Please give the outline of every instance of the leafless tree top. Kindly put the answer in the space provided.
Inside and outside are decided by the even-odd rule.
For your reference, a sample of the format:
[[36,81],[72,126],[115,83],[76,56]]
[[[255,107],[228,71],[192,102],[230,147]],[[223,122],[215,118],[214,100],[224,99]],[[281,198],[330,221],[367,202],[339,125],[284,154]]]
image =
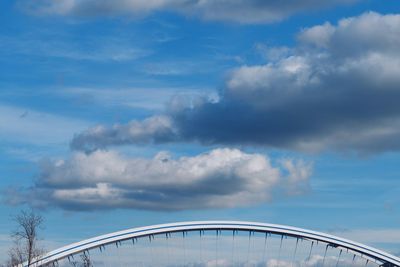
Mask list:
[[29,266],[33,259],[34,258],[41,255],[43,251],[37,247],[38,235],[38,230],[42,227],[43,221],[43,217],[37,213],[32,210],[26,211],[22,210],[15,218],[14,216],[14,221],[16,222],[17,228],[12,234],[15,240],[15,247],[10,250],[11,261],[20,263],[24,261],[28,261]]
[[43,220],[42,216],[30,210],[31,211],[21,211],[21,213],[14,218],[14,219],[18,226],[18,228],[13,234],[14,237],[18,239],[23,239],[31,241],[34,241],[37,237],[37,230],[42,226]]

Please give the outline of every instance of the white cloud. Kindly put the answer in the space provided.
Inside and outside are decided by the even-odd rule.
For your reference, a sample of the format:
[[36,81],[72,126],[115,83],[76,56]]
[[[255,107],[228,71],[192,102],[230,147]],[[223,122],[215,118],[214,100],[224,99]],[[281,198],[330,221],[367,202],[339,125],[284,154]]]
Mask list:
[[[324,150],[355,151],[361,153],[375,153],[385,151],[396,151],[400,149],[400,107],[397,100],[400,96],[400,55],[397,50],[400,45],[400,15],[385,15],[369,12],[356,17],[342,19],[335,25],[327,23],[302,30],[298,35],[299,43],[295,48],[283,48],[274,52],[268,47],[266,53],[273,52],[273,60],[260,65],[242,66],[231,71],[223,91],[215,102],[203,98],[189,103],[178,99],[171,101],[173,107],[167,110],[175,136],[171,136],[165,141],[199,141],[205,144],[249,144],[314,152]],[[89,130],[75,137],[83,141],[73,148],[80,149],[104,147],[105,141],[108,145],[121,144],[117,133],[112,134],[118,138],[109,138],[108,134],[91,136]],[[155,136],[147,140],[164,142]],[[134,137],[131,143],[136,143]]]
[[236,149],[216,149],[209,152],[191,157],[172,158],[168,153],[161,152],[151,159],[139,158],[127,158],[113,151],[96,151],[90,154],[74,153],[70,159],[48,162],[42,166],[42,171],[40,176],[33,187],[19,193],[14,191],[8,202],[15,204],[26,201],[33,205],[44,206],[59,206],[66,209],[100,209],[123,208],[163,210],[173,210],[232,207],[248,205],[271,200],[275,190],[285,191],[287,186],[293,191],[299,183],[298,194],[304,183],[308,182],[311,170],[309,165],[286,159],[283,164],[273,166],[267,156],[259,154],[248,154]]
[[303,43],[309,43],[317,45],[315,46],[326,48],[330,42],[330,38],[331,38],[335,31],[335,27],[329,23],[328,22],[324,23],[325,24],[315,26],[311,28],[306,29],[298,36],[299,40]]
[[74,138],[71,144],[72,148],[83,148],[87,151],[92,151],[98,149],[98,146],[101,142],[103,147],[118,144],[118,145],[134,143],[147,143],[152,142],[157,143],[162,142],[173,141],[176,137],[173,121],[167,116],[153,116],[141,121],[132,121],[128,124],[116,124],[111,128],[107,128],[101,125],[89,129]]
[[209,20],[224,21],[233,21],[241,23],[260,23],[280,21],[296,13],[323,8],[340,4],[348,4],[356,2],[356,0],[335,0],[329,1],[307,0],[274,1],[270,0],[259,1],[257,0],[199,0],[195,1],[185,0],[118,0],[114,1],[98,0],[63,0],[59,1],[43,0],[37,1],[25,0],[19,2],[23,9],[36,14],[74,16],[107,16],[126,15],[143,16],[155,11],[172,11]]
[[328,52],[333,56],[339,57],[339,59],[354,58],[366,56],[376,53],[381,54],[392,54],[397,55],[397,48],[400,41],[400,31],[399,27],[400,23],[400,16],[397,14],[391,14],[383,15],[373,12],[368,12],[356,17],[341,19],[336,26],[327,23],[302,30],[298,37],[301,42],[306,45],[309,44],[328,49]]

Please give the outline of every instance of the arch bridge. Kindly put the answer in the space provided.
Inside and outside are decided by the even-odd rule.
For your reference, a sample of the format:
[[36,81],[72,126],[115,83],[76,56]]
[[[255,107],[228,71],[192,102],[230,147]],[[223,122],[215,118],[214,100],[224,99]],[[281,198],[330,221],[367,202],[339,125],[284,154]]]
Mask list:
[[[143,267],[180,266],[197,267],[256,266],[293,267],[302,266],[317,267],[338,266],[369,266],[400,267],[400,258],[380,250],[352,241],[328,234],[299,228],[281,225],[251,222],[235,221],[194,221],[157,225],[135,228],[99,236],[59,248],[35,259],[29,266],[35,267],[44,266],[80,266],[84,267],[93,266],[139,266]],[[20,266],[25,267],[29,264],[25,263]]]

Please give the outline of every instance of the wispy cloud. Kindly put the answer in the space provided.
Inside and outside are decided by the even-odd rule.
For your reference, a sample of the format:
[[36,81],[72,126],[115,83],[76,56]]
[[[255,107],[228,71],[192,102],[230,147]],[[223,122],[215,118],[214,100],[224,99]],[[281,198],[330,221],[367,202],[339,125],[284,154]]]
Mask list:
[[337,230],[331,231],[332,234],[346,238],[355,241],[366,244],[395,244],[400,245],[400,229],[395,228],[391,229],[357,229],[341,230]]
[[267,0],[262,1],[252,0],[241,0],[229,1],[225,0],[215,1],[211,0],[199,1],[165,0],[150,1],[140,0],[130,0],[102,1],[84,0],[82,1],[70,0],[55,1],[45,0],[36,1],[28,0],[19,1],[19,6],[30,13],[42,15],[51,15],[74,16],[80,17],[85,16],[106,16],[133,15],[140,17],[153,12],[160,11],[171,11],[208,20],[219,21],[232,21],[242,23],[269,23],[279,21],[297,13],[324,8],[331,6],[342,4],[348,4],[356,2],[356,0],[333,0],[328,2],[324,1],[310,0],[279,1]]
[[27,108],[5,105],[0,105],[0,137],[2,142],[15,142],[38,145],[67,144],[71,137],[75,132],[86,128],[90,123],[77,119],[37,111]]
[[63,96],[76,98],[85,102],[85,100],[92,101],[98,105],[107,106],[123,106],[133,108],[139,108],[153,110],[164,110],[171,98],[186,96],[194,98],[195,97],[202,96],[215,97],[216,93],[213,89],[207,88],[170,87],[172,88],[161,87],[114,88],[100,88],[78,87],[72,87],[70,88],[62,88],[55,93]]
[[78,42],[73,42],[65,36],[57,36],[57,34],[49,35],[37,33],[18,37],[0,36],[0,48],[7,56],[12,55],[25,55],[43,57],[49,57],[81,61],[109,62],[107,61],[119,62],[130,61],[150,55],[152,51],[148,49],[137,47],[127,40],[114,37],[90,39],[83,39]]
[[208,62],[203,59],[179,60],[168,61],[158,62],[150,62],[145,64],[143,69],[146,74],[154,75],[159,76],[178,76],[199,74],[203,74],[210,73],[212,70],[216,70],[222,66],[219,60],[226,60],[226,58],[222,58],[216,56],[213,61]]

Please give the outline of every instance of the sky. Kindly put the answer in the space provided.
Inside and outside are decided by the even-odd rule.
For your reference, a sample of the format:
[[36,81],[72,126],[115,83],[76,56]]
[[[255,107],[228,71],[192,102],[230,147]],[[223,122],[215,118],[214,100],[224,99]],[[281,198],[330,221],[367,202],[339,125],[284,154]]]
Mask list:
[[33,208],[43,215],[46,227],[40,232],[47,250],[90,237],[137,226],[189,220],[241,220],[283,224],[326,232],[351,239],[400,255],[400,51],[400,3],[396,0],[289,0],[285,1],[229,0],[100,0],[19,0],[0,2],[0,59],[0,260],[5,261],[11,242],[10,233],[16,228],[12,218],[21,209]]

